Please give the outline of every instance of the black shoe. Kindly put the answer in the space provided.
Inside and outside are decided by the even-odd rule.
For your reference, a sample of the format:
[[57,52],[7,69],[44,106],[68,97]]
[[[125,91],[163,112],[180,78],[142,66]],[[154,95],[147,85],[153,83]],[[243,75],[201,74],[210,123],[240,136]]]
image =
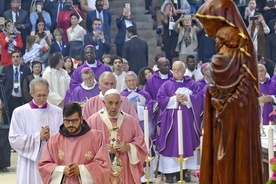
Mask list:
[[166,183],[174,183],[173,176],[174,178],[174,174],[165,174],[166,179]]
[[150,11],[147,10],[144,14],[151,14]]
[[183,180],[188,183],[189,182],[191,182],[191,179],[188,177],[184,176]]
[[[191,182],[191,179],[190,178],[186,176],[187,170],[183,170],[183,180],[186,182]],[[179,181],[180,179],[180,172],[175,173],[176,175],[176,180]]]

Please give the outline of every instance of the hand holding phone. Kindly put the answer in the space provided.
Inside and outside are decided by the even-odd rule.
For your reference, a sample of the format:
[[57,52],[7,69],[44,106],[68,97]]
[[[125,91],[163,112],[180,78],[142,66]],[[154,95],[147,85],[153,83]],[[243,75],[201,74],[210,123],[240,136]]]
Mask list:
[[251,16],[249,19],[249,20],[254,21],[254,20],[258,20],[258,16]]
[[130,3],[125,3],[125,7],[129,9],[130,11]]
[[38,4],[37,6],[37,10],[38,12],[42,12],[42,8],[41,4]]
[[96,30],[101,30],[100,26],[96,26]]

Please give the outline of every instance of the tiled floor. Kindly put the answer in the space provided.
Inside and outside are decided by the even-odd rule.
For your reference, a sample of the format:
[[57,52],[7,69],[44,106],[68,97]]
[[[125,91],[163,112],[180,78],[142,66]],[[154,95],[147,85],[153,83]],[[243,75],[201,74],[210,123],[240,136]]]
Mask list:
[[[5,173],[0,173],[0,183],[2,184],[6,183],[4,184],[15,184],[16,182],[16,171],[17,157],[17,153],[12,152],[11,156],[12,158],[11,163],[11,167],[7,168],[9,169],[9,172]],[[161,177],[159,175],[155,180],[154,178],[154,183],[157,184],[165,184],[165,182],[163,181],[161,181]],[[189,182],[189,184],[196,184],[199,182]],[[174,183],[177,184],[177,182]],[[165,181],[165,178],[164,179]]]

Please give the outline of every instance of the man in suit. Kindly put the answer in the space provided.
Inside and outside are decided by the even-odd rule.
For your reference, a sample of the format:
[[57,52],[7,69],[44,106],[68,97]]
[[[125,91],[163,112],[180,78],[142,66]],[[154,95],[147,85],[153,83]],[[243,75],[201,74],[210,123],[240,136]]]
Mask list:
[[276,20],[274,23],[274,30],[273,32],[272,30],[270,35],[268,35],[266,45],[267,43],[266,50],[267,59],[268,59],[272,60],[276,65]]
[[52,24],[51,28],[51,32],[53,32],[56,28],[58,17],[59,12],[63,9],[65,2],[65,0],[46,0],[45,5],[44,7],[45,11],[49,12],[51,16]]
[[128,39],[126,36],[126,28],[130,26],[134,26],[136,29],[136,24],[132,18],[131,17],[131,12],[129,8],[124,7],[123,10],[122,15],[121,17],[116,19],[116,23],[118,30],[118,31],[114,40],[114,44],[116,44],[116,52],[117,56],[123,57],[122,56],[122,54],[124,43],[129,40]]
[[96,5],[96,10],[94,10],[90,12],[87,14],[86,25],[88,31],[91,32],[93,31],[91,26],[94,19],[97,18],[101,19],[102,21],[102,28],[103,32],[107,35],[109,43],[111,43],[110,31],[111,23],[111,14],[109,10],[103,8],[104,3],[103,0],[96,0],[95,7]]
[[2,73],[5,74],[5,79],[4,83],[5,93],[9,111],[9,118],[10,116],[10,119],[14,109],[20,106],[25,103],[25,100],[22,94],[22,89],[23,81],[27,76],[31,74],[30,68],[22,65],[20,65],[21,55],[20,51],[16,50],[11,53],[12,59],[12,65],[11,65],[4,67]]
[[55,40],[52,44],[50,48],[50,54],[57,52],[61,52],[64,57],[67,56],[69,56],[69,43],[67,42],[63,42],[62,40],[63,34],[63,30],[61,28],[57,28],[56,30],[55,28],[54,34],[53,32]]
[[29,18],[27,11],[20,9],[21,1],[22,0],[12,0],[11,3],[11,9],[8,10],[3,13],[3,17],[6,19],[9,19],[13,21],[14,22],[17,29],[17,30],[21,32],[21,35],[23,43],[23,47],[21,50],[22,54],[26,53],[25,52],[26,46],[25,46],[27,34],[28,36],[30,33],[31,24]]
[[84,47],[86,47],[88,45],[93,45],[95,48],[96,60],[102,60],[103,53],[104,54],[108,54],[111,48],[111,46],[106,35],[102,30],[102,20],[97,18],[93,20],[92,29],[93,31],[90,33],[85,35],[84,40]]
[[136,27],[132,26],[131,26],[126,29],[127,37],[131,39],[125,43],[123,49],[123,58],[124,58],[129,61],[128,62],[130,67],[130,70],[134,71],[137,75],[141,68],[148,66],[148,47],[147,43],[139,38],[138,39]]

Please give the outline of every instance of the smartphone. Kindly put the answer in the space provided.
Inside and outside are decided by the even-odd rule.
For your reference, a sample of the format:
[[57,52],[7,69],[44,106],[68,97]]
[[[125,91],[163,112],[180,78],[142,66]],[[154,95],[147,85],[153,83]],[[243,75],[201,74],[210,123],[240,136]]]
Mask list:
[[129,9],[130,11],[130,3],[125,3],[125,7]]
[[100,26],[96,26],[96,30],[101,30]]
[[41,4],[38,4],[37,7],[37,11],[39,12],[43,11],[42,10]]
[[252,21],[254,20],[258,20],[258,16],[252,16],[248,19]]
[[250,8],[248,7],[246,7],[245,10],[246,12],[250,12]]

